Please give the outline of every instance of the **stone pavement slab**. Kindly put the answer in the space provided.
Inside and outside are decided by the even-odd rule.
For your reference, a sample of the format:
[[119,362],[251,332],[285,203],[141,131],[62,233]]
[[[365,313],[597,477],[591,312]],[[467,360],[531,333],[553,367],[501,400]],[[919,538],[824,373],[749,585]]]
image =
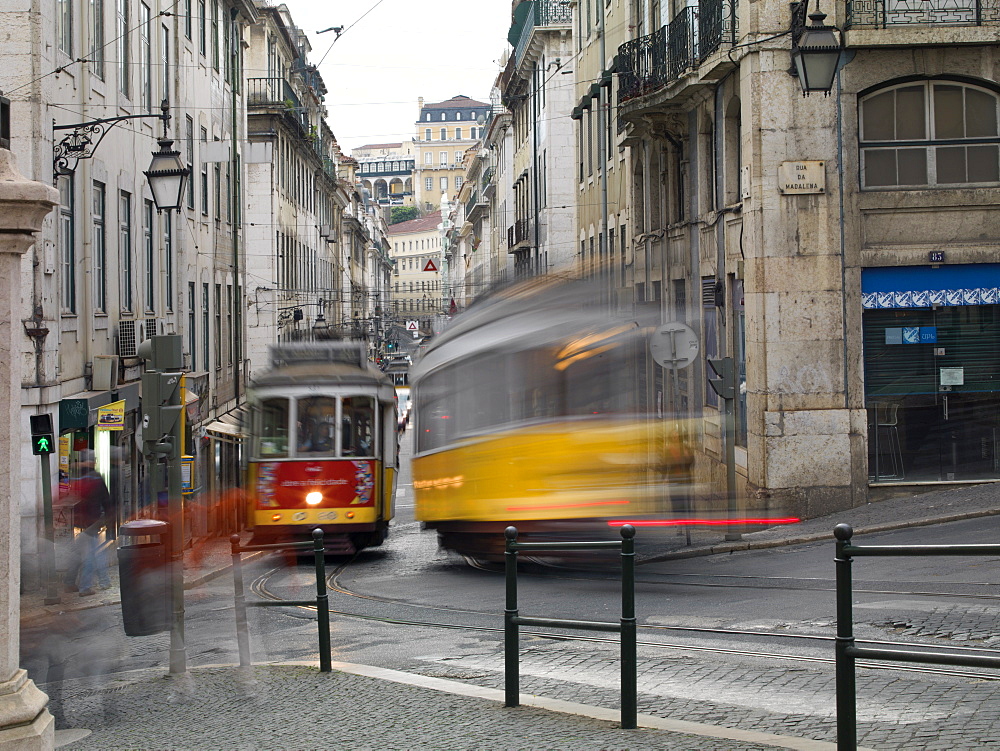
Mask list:
[[740,730],[642,715],[637,730],[620,729],[617,710],[523,695],[521,708],[503,708],[503,691],[471,687],[466,684],[359,665],[336,663],[333,673],[320,673],[314,664],[284,663],[241,668],[226,666],[201,667],[175,678],[153,670],[119,674],[96,689],[83,680],[63,689],[65,721],[75,729],[91,729],[91,734],[73,741],[80,733],[63,733],[68,751],[114,751],[121,749],[164,751],[260,750],[340,748],[361,749],[547,749],[573,751],[605,749],[681,750],[722,749],[738,751],[778,748],[824,751],[835,749],[834,744],[769,733]]

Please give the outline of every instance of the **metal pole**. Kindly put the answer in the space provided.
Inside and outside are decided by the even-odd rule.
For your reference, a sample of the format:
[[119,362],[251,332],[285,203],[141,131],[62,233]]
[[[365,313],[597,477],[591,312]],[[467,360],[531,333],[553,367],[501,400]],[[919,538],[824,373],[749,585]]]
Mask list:
[[43,503],[44,529],[44,542],[42,550],[43,560],[43,574],[46,585],[46,595],[44,601],[46,605],[60,603],[60,598],[56,581],[54,526],[52,499],[51,474],[49,454],[40,454]]
[[519,705],[519,642],[518,626],[514,620],[518,616],[517,595],[517,550],[513,547],[516,543],[518,533],[516,527],[510,526],[505,529],[506,544],[505,551],[506,604],[504,616],[505,634],[505,707],[515,707]]
[[[671,355],[670,366],[672,382],[671,415],[670,420],[678,420],[679,388],[679,373],[676,338],[680,330],[670,330]],[[687,517],[691,517],[691,488],[687,486],[684,490],[684,512]],[[690,525],[685,525],[684,529],[686,545],[691,546],[691,530]],[[676,492],[674,488],[670,488],[671,495]]]
[[634,545],[635,527],[627,524],[621,527],[622,589],[621,644],[621,724],[623,729],[633,729],[637,727],[637,660],[635,602],[635,562]]
[[[184,532],[184,502],[182,488],[182,469],[181,452],[182,420],[178,417],[173,426],[170,452],[168,456],[168,506],[171,525],[171,585],[173,612],[170,645],[170,674],[186,673],[186,652],[184,628],[185,615],[183,566]],[[173,392],[171,406],[179,406],[184,409],[180,402],[181,389],[177,387]],[[178,383],[183,373],[177,372]]]
[[[723,399],[725,415],[726,470],[728,505],[728,513],[730,520],[734,520],[738,515],[737,500],[736,471],[735,456],[735,387],[735,363],[733,357],[727,357],[723,359],[725,374],[724,380],[729,388],[729,396]],[[740,541],[742,536],[738,525],[731,522],[725,535],[725,541]]]
[[233,534],[230,538],[232,553],[232,562],[234,582],[234,598],[237,639],[240,663],[241,667],[251,666],[247,617],[241,561],[240,546],[240,538],[239,534]]
[[854,647],[852,601],[851,556],[844,553],[844,548],[850,545],[853,530],[849,524],[838,524],[833,531],[837,540],[835,557],[837,629],[835,645],[836,705],[837,713],[837,751],[857,751],[856,689],[855,660],[848,650]]
[[325,561],[324,534],[322,528],[315,528],[312,533],[314,548],[316,575],[318,627],[319,631],[320,672],[332,672],[331,652],[330,619],[325,573]]

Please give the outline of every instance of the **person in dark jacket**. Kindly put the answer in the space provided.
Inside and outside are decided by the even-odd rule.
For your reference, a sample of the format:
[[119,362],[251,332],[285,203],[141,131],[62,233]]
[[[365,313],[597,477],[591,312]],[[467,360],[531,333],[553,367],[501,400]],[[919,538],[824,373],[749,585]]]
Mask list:
[[74,525],[82,530],[74,541],[70,563],[65,578],[66,591],[78,591],[82,597],[96,594],[93,588],[95,575],[100,586],[105,589],[111,586],[107,568],[100,553],[100,535],[108,521],[112,508],[110,495],[103,477],[95,470],[95,456],[92,450],[86,449],[79,452],[77,460],[80,475],[71,485],[70,495],[76,499],[74,510]]

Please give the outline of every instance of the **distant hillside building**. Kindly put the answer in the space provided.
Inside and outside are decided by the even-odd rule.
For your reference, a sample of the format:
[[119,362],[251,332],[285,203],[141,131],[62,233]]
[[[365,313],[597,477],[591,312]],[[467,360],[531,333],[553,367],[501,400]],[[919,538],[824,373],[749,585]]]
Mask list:
[[422,217],[388,226],[388,233],[394,267],[390,293],[391,306],[396,318],[403,322],[416,321],[420,331],[426,333],[434,330],[433,323],[438,314],[444,312],[441,288],[442,249],[440,228],[441,214],[440,210]]
[[481,139],[484,129],[483,124],[490,111],[490,105],[462,95],[458,95],[446,101],[426,105],[420,97],[418,116],[413,144],[415,164],[413,179],[416,206],[428,211],[437,207],[442,192],[454,200],[461,188],[465,173],[463,161],[466,150]]
[[358,177],[373,199],[380,205],[414,205],[413,195],[414,147],[412,143],[398,143],[369,144],[352,150],[352,155],[358,163]]

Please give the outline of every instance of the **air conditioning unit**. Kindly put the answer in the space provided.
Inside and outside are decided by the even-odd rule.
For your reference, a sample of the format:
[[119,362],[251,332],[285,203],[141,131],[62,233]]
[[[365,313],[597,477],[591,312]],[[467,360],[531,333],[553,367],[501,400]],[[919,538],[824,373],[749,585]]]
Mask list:
[[158,335],[158,329],[157,318],[151,318],[149,317],[144,319],[143,334],[142,340],[144,341],[149,339],[154,336]]
[[132,320],[120,320],[118,327],[118,352],[121,357],[128,357],[132,358],[137,356],[137,346],[138,342],[136,333],[136,321]]
[[118,388],[119,364],[119,356],[115,355],[96,355],[93,360],[92,367],[92,389],[96,391],[110,391]]

